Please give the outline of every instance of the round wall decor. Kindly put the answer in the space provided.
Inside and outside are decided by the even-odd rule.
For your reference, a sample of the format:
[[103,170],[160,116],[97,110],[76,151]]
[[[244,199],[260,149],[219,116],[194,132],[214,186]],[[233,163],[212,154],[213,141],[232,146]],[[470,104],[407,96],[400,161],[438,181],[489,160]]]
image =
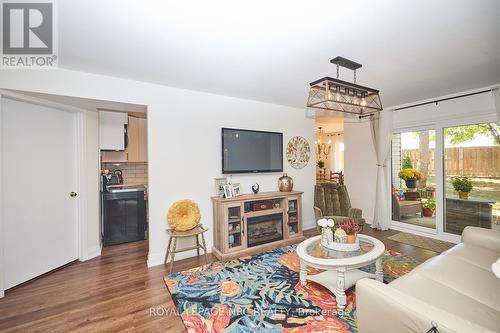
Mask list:
[[305,167],[308,163],[310,158],[310,146],[306,139],[300,136],[296,136],[291,138],[287,145],[286,154],[288,162],[293,168],[297,169],[301,169]]

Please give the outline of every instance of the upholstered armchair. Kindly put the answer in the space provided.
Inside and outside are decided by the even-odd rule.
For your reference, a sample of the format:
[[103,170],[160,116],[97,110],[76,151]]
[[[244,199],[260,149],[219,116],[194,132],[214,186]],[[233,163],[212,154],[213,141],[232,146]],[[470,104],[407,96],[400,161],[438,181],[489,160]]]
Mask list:
[[345,222],[353,218],[358,225],[362,228],[365,224],[365,220],[362,216],[362,210],[357,208],[352,208],[346,186],[344,185],[326,183],[315,185],[314,200],[314,209],[316,220],[323,218],[333,218],[337,222]]

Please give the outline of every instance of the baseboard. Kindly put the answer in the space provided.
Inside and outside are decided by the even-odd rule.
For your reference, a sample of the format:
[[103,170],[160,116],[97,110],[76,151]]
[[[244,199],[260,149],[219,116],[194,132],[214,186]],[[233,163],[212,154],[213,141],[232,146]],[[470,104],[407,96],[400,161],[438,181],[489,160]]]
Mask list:
[[101,250],[102,250],[101,246],[99,246],[92,249],[91,249],[78,260],[82,261],[86,261],[99,256],[101,255]]
[[164,264],[164,258],[165,254],[163,253],[153,253],[149,252],[148,255],[147,266],[150,267],[151,267]]
[[[151,251],[148,255],[147,266],[150,267],[156,266],[164,264],[165,254],[164,252],[160,253],[151,253]],[[189,258],[196,257],[196,250],[192,250],[192,251],[181,252],[176,254],[175,258],[176,263],[177,261]],[[203,256],[204,254],[203,250],[200,250],[200,256]],[[170,257],[167,261],[168,264],[170,261]],[[210,252],[207,253],[210,254]]]

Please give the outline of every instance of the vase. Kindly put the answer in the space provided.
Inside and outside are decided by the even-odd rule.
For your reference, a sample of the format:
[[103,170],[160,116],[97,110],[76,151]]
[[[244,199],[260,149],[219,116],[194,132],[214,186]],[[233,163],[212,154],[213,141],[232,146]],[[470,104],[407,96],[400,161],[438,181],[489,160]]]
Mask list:
[[254,194],[257,194],[259,191],[260,187],[258,183],[254,183],[256,184],[253,184],[251,188]]
[[411,189],[416,188],[416,179],[405,179],[405,183],[407,188]]
[[433,215],[433,210],[429,208],[424,208],[422,212],[423,216],[426,217],[432,217]]
[[291,192],[293,188],[293,179],[285,173],[278,179],[278,183],[279,191],[284,192]]
[[458,191],[459,198],[461,199],[465,199],[465,200],[469,199],[469,192]]
[[347,234],[346,238],[346,242],[350,244],[352,244],[356,242],[357,234]]
[[327,236],[325,232],[326,230],[326,228],[321,228],[321,243],[322,245],[326,245],[327,243]]
[[321,244],[327,246],[333,242],[333,233],[330,227],[322,227],[321,232]]

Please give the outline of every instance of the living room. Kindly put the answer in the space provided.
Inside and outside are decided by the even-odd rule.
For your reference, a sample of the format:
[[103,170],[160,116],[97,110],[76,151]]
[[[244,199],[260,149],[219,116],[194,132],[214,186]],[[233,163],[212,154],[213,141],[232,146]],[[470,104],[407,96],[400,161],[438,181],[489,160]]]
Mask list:
[[[492,264],[500,257],[499,161],[500,9],[497,1],[482,0],[472,4],[466,1],[353,2],[288,3],[188,2],[53,2],[52,49],[54,68],[43,62],[29,69],[18,51],[9,53],[5,46],[0,74],[0,125],[1,149],[0,234],[0,331],[101,331],[244,332],[248,331],[403,332],[496,332],[500,326],[500,293]],[[103,247],[101,200],[103,169],[99,115],[103,112],[139,112],[147,125],[147,200],[143,240]],[[265,234],[271,225],[279,231],[271,241],[248,242],[248,228],[264,216],[275,216],[251,232]],[[10,24],[24,8],[2,0],[3,13],[11,11]],[[324,90],[326,102],[319,106],[310,97]],[[63,210],[73,223],[69,234],[62,233],[69,220],[60,217]],[[73,255],[59,261],[50,253],[67,253]],[[343,249],[328,249],[330,241],[342,244]],[[35,35],[43,42],[46,35],[32,27]],[[351,244],[346,241],[351,232],[358,235]],[[350,100],[339,101],[330,91]],[[31,153],[18,154],[21,146]],[[59,124],[70,124],[66,133]],[[35,118],[20,116],[29,111]],[[72,239],[63,247],[57,242]],[[323,169],[317,163],[328,159]],[[186,220],[195,225],[180,226]]]

